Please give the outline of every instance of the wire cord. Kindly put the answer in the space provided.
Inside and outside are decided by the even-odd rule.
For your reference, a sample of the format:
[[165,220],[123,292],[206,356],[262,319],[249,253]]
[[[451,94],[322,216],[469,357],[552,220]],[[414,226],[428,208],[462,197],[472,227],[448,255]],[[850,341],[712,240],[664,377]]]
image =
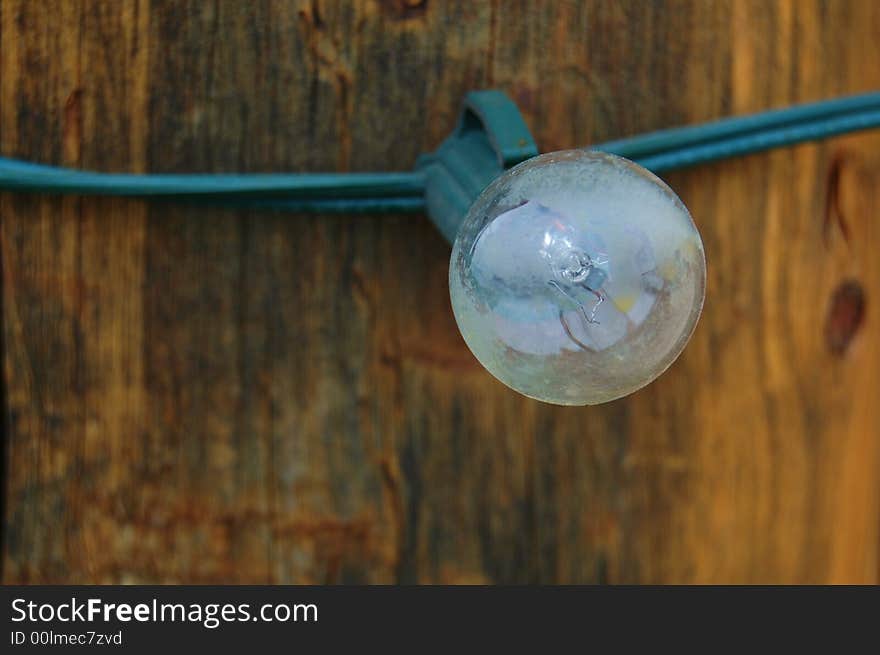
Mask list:
[[826,119],[880,110],[880,94],[876,92],[798,105],[749,115],[727,118],[702,124],[662,130],[606,143],[596,148],[634,160],[644,159],[650,156],[730,138],[738,138],[750,133],[766,132],[793,128],[797,125],[820,124]]
[[212,199],[240,197],[263,198],[270,197],[292,199],[419,196],[424,192],[424,177],[416,172],[389,173],[265,174],[146,174],[102,173],[43,165],[0,157],[0,188],[53,193],[76,193],[127,196],[192,196]]
[[[382,213],[420,211],[424,209],[425,178],[420,172],[297,174],[145,174],[103,173],[44,165],[0,157],[0,189],[35,192],[171,198],[249,207],[258,207],[294,211]],[[590,148],[627,157],[657,173],[856,131],[880,127],[880,93],[871,93],[789,107],[697,125],[663,130],[596,145]]]

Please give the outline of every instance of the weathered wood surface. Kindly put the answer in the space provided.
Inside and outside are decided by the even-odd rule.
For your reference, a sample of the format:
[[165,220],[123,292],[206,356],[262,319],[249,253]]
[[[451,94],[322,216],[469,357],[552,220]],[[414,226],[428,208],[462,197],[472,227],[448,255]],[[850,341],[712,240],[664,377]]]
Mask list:
[[[880,553],[880,257],[880,132],[749,157],[666,176],[691,209],[705,239],[710,274],[705,312],[689,349],[661,380],[627,399],[596,408],[558,409],[514,395],[480,368],[457,333],[446,293],[448,247],[422,216],[300,216],[102,199],[3,194],[0,206],[6,461],[2,579],[17,582],[877,582]],[[499,86],[517,99],[543,151],[659,128],[880,87],[880,2],[493,2],[406,0],[347,2],[194,2],[1,0],[0,16],[0,138],[3,155],[103,170],[168,171],[406,170],[451,129],[464,91]]]

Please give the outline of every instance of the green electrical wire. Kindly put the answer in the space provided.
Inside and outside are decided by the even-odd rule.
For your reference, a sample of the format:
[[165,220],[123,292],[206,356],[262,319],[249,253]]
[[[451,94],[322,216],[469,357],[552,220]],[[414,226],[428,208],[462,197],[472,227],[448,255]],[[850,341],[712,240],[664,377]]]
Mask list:
[[597,145],[592,148],[627,157],[657,173],[814,140],[818,140],[850,132],[880,127],[880,92],[802,105],[741,117],[736,117],[699,125],[670,129]]
[[713,142],[691,145],[687,147],[663,152],[658,152],[642,157],[636,157],[637,163],[657,173],[665,171],[678,169],[742,155],[756,153],[782,146],[787,146],[809,141],[815,141],[834,136],[872,128],[880,127],[880,109],[841,116],[831,117],[805,123],[777,127],[740,136],[733,136]]
[[268,174],[145,174],[101,173],[42,165],[8,158],[0,158],[0,188],[36,192],[89,194],[127,196],[189,196],[212,200],[229,197],[314,199],[319,198],[375,198],[420,196],[424,191],[424,179],[418,172],[388,173]]
[[697,125],[662,130],[605,143],[595,148],[634,160],[644,159],[650,156],[702,145],[724,139],[741,137],[747,134],[793,128],[797,124],[821,124],[822,120],[865,111],[880,110],[880,93],[864,94],[792,106],[787,108],[772,110],[750,115],[733,117]]
[[[420,172],[300,174],[144,174],[100,173],[38,164],[0,157],[0,189],[47,193],[90,194],[155,198],[160,197],[291,211],[340,212],[414,212],[424,210],[425,179]],[[596,145],[591,148],[628,157],[656,173],[861,130],[880,127],[880,92],[806,104],[692,126],[669,129]]]

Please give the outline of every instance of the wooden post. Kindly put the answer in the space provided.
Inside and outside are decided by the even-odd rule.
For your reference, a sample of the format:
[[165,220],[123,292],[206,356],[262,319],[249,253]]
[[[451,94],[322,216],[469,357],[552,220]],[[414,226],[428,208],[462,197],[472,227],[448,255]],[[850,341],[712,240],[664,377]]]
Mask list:
[[[664,377],[629,398],[600,407],[560,408],[533,402],[507,390],[477,364],[456,330],[447,296],[448,245],[424,217],[290,215],[105,199],[1,194],[0,227],[6,467],[2,575],[4,582],[219,582],[852,582],[877,583],[880,546],[880,131],[724,162],[665,176],[689,207],[704,237],[710,271],[705,312],[688,350]],[[500,1],[122,2],[3,0],[0,6],[0,137],[2,155],[101,170],[168,172],[408,170],[452,129],[467,90],[500,87],[518,103],[543,152],[660,128],[880,88],[880,2],[514,2]]]

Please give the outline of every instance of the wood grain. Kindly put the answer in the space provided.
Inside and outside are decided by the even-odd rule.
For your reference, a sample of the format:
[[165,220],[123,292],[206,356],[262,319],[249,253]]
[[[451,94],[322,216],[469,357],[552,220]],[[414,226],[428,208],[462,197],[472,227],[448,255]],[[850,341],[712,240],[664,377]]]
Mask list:
[[[880,295],[880,135],[876,131],[744,158],[666,176],[692,211],[705,239],[710,278],[704,316],[685,355],[658,382],[628,398],[595,408],[556,408],[516,396],[478,366],[456,331],[446,291],[448,247],[424,217],[292,215],[77,197],[0,196],[6,466],[2,577],[8,583],[79,582],[651,582],[880,582],[880,335],[876,300]],[[880,88],[880,4],[873,2],[541,2],[501,1],[215,2],[1,0],[0,5],[0,153],[45,162],[120,172],[406,170],[451,130],[464,92],[495,85],[515,97],[543,150],[566,148],[658,128]]]

